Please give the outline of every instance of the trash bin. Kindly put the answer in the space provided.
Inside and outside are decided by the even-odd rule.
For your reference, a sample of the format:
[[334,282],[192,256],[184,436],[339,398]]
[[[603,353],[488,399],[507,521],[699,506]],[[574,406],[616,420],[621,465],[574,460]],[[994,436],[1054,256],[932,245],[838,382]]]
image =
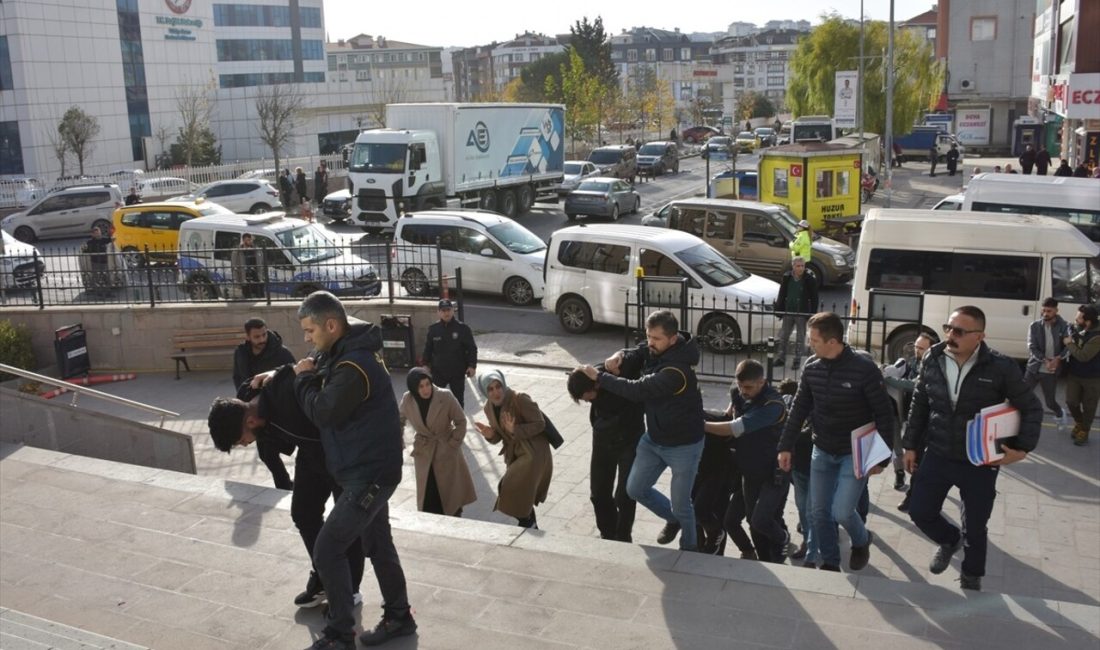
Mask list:
[[415,364],[415,353],[410,315],[382,315],[380,324],[383,342],[383,357],[387,368],[412,368]]
[[55,330],[55,340],[54,345],[57,364],[61,378],[65,379],[88,374],[90,370],[90,362],[86,342],[86,334],[81,322]]

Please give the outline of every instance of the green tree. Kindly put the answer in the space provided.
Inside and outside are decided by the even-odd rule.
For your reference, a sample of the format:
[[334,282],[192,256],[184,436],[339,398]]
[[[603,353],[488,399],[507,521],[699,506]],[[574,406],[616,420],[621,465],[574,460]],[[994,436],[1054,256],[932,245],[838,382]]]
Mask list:
[[67,110],[58,125],[58,134],[65,144],[67,149],[76,156],[78,163],[80,176],[84,175],[84,162],[91,154],[94,149],[93,139],[100,133],[100,126],[96,117],[86,114],[81,108],[74,105]]
[[568,65],[569,59],[568,49],[542,57],[521,69],[519,77],[522,81],[522,86],[516,90],[516,94],[520,97],[520,101],[533,101],[540,102],[549,100],[545,93],[547,77],[553,77],[559,80],[558,76],[563,65]]
[[172,164],[177,165],[199,166],[208,165],[216,165],[221,163],[221,147],[217,142],[216,137],[209,126],[204,126],[196,131],[189,141],[189,146],[185,147],[181,138],[171,145],[169,153]]
[[625,101],[633,112],[642,129],[642,138],[645,139],[645,133],[649,126],[654,120],[654,115],[657,111],[657,101],[661,85],[655,70],[649,65],[637,65],[634,70],[632,77],[628,80],[628,88]]
[[777,114],[777,110],[773,103],[765,96],[754,91],[748,91],[738,96],[736,121],[748,120],[752,118],[769,117]]
[[[858,66],[859,44],[859,25],[847,22],[835,14],[823,16],[823,23],[800,41],[790,62],[792,75],[787,91],[787,106],[795,115],[832,114],[833,108],[836,70],[853,70]],[[895,30],[895,70],[893,120],[895,135],[906,133],[922,112],[932,106],[942,87],[944,71],[942,65],[935,60],[931,45],[908,30]],[[864,129],[869,132],[884,134],[886,119],[885,60],[888,32],[887,24],[880,21],[865,22],[865,53],[884,56],[865,59],[862,85],[864,108]]]
[[569,28],[572,36],[569,47],[578,53],[589,74],[597,77],[604,86],[618,86],[618,72],[611,58],[611,45],[604,28],[602,17],[597,17],[591,24],[586,16]]
[[566,130],[571,142],[571,155],[575,155],[576,139],[592,132],[598,120],[599,95],[602,91],[602,86],[596,77],[586,72],[584,63],[575,49],[569,48],[570,57],[568,65],[563,64],[560,68],[560,82],[552,76],[546,78],[546,95],[552,101],[560,102],[566,105]]

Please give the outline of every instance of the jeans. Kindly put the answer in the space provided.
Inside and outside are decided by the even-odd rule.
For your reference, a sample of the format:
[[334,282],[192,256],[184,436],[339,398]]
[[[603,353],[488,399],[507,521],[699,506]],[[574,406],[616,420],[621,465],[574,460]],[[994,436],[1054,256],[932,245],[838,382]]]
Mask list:
[[1056,417],[1061,418],[1063,414],[1062,407],[1057,403],[1056,396],[1056,391],[1058,375],[1054,373],[1028,372],[1023,379],[1029,388],[1033,389],[1036,384],[1040,385],[1046,407],[1052,411]]
[[636,444],[632,438],[613,442],[603,441],[594,436],[590,466],[590,499],[594,508],[597,527],[600,532],[601,538],[626,542],[632,542],[632,531],[636,510],[636,502],[627,495],[627,480],[634,462],[636,451]]
[[795,331],[796,345],[793,359],[800,360],[806,349],[805,340],[808,317],[803,315],[784,315],[782,319],[777,352],[777,359],[786,359],[788,344],[792,329]]
[[384,618],[397,619],[406,617],[410,611],[405,577],[393,541],[388,515],[388,500],[397,486],[370,486],[378,488],[374,498],[364,507],[360,502],[370,488],[346,489],[337,500],[318,536],[314,550],[314,564],[324,584],[329,605],[326,636],[333,638],[354,639],[354,625],[352,591],[346,550],[360,538],[364,553],[370,559],[383,599]]
[[[996,466],[975,466],[966,461],[950,460],[930,450],[924,454],[919,469],[911,481],[909,516],[925,535],[938,545],[956,545],[961,537],[965,537],[965,553],[962,565],[963,574],[980,577],[984,575],[987,549],[987,523],[992,511],[996,493],[995,485],[1000,469]],[[948,522],[942,513],[942,506],[951,487],[958,487],[962,503],[963,530]]]
[[811,458],[810,509],[813,526],[813,534],[816,538],[823,564],[840,566],[840,553],[837,527],[833,522],[845,528],[854,547],[866,546],[869,540],[867,530],[856,509],[867,484],[867,476],[858,481],[854,475],[851,454],[834,455],[824,451],[815,445]]
[[448,388],[456,398],[460,405],[464,407],[464,395],[466,383],[466,374],[446,377],[433,377],[433,383],[437,386],[443,388]]
[[[302,445],[298,449],[295,465],[295,478],[292,495],[291,508],[291,515],[310,557],[313,557],[317,539],[323,526],[325,507],[330,495],[339,500],[342,490],[324,468],[324,460],[320,457],[320,450],[314,452]],[[362,544],[352,544],[348,546],[346,554],[350,569],[353,593],[359,591],[365,564]]]
[[806,552],[805,561],[816,563],[820,562],[820,553],[817,547],[817,542],[813,532],[812,522],[810,518],[809,507],[810,473],[792,469],[791,478],[795,493],[795,501],[799,516],[799,520],[806,545]]
[[[697,532],[691,493],[705,442],[701,438],[697,443],[675,446],[661,446],[653,442],[647,432],[639,441],[635,459],[627,481],[627,494],[666,522],[681,525],[680,548],[684,550],[697,550]],[[666,468],[672,468],[671,501],[653,487]]]

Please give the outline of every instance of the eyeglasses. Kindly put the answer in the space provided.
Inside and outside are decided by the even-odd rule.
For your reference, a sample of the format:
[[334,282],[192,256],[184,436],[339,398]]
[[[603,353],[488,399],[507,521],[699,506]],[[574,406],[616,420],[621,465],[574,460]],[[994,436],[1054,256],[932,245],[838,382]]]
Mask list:
[[957,337],[961,337],[969,334],[982,332],[985,330],[977,329],[969,330],[947,324],[942,324],[942,330],[945,335],[952,334]]

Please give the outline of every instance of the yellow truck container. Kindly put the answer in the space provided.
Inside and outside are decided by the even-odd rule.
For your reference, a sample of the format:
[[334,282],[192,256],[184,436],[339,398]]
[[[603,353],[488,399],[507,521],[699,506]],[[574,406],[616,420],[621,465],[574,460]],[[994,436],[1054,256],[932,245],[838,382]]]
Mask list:
[[861,170],[863,166],[862,149],[831,143],[802,143],[772,147],[762,152],[759,164],[759,193],[761,201],[785,206],[798,218],[807,220],[814,230],[836,229],[859,221],[861,213]]

